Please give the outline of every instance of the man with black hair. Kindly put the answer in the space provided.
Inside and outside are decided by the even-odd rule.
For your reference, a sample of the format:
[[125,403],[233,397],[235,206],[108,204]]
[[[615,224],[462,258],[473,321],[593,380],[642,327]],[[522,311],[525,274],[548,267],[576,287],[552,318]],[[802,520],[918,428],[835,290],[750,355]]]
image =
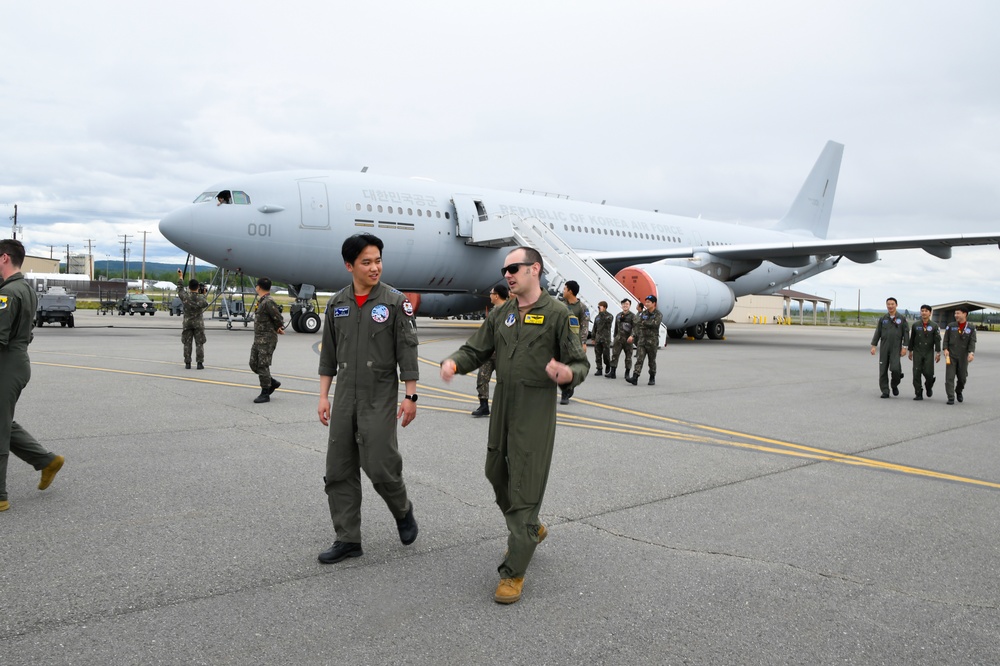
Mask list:
[[192,355],[192,343],[194,343],[196,354],[197,369],[204,369],[204,345],[206,341],[203,313],[208,306],[207,298],[200,292],[200,284],[197,279],[192,278],[188,283],[188,290],[184,289],[182,282],[183,278],[183,271],[178,268],[178,275],[177,292],[183,306],[182,340],[185,369],[191,369]]
[[932,308],[927,304],[921,305],[920,312],[921,319],[910,328],[908,348],[908,357],[912,361],[913,383],[915,394],[914,400],[923,400],[923,390],[925,381],[927,397],[932,397],[935,380],[934,371],[934,363],[940,361],[941,343],[940,327],[931,320]]
[[[471,413],[473,417],[490,416],[489,401],[489,383],[495,367],[495,353],[479,368],[477,379],[477,390],[480,406]],[[509,291],[506,285],[499,284],[492,287],[490,294],[491,305],[490,314],[495,311],[497,307],[505,303],[509,295]]]
[[[582,302],[578,298],[580,288],[578,283],[574,280],[567,280],[563,288],[563,297],[571,315],[571,325],[579,327],[579,332],[581,345],[585,353],[586,347],[586,342],[589,329],[589,319],[588,314]],[[560,404],[567,405],[575,390],[571,387],[562,389]]]
[[64,458],[47,451],[25,430],[13,420],[16,403],[31,377],[30,361],[27,349],[33,337],[37,299],[35,292],[25,281],[20,271],[26,253],[21,242],[14,239],[2,239],[0,243],[0,513],[10,508],[6,487],[6,475],[9,456],[11,452],[42,473],[38,488],[42,490],[47,489],[64,463]]
[[262,393],[254,399],[254,403],[265,403],[270,401],[270,396],[282,384],[271,377],[270,367],[278,336],[284,334],[284,324],[280,306],[270,296],[272,281],[266,277],[262,277],[257,280],[255,289],[258,296],[254,326],[254,339],[249,363],[251,370],[258,375]]
[[644,361],[648,358],[649,362],[649,376],[648,385],[655,385],[656,365],[656,359],[659,343],[659,332],[662,321],[662,314],[657,307],[657,296],[651,294],[645,298],[644,306],[637,318],[636,333],[633,337],[636,347],[636,356],[634,371],[630,379],[626,374],[626,381],[637,386],[639,375],[641,374]]
[[637,320],[636,315],[630,311],[632,302],[628,297],[621,301],[622,311],[615,316],[614,325],[614,344],[612,352],[611,363],[605,376],[612,379],[616,379],[616,370],[620,355],[624,351],[625,380],[630,377],[632,366],[632,355],[633,351],[632,334]]
[[[399,537],[404,546],[416,540],[418,528],[402,475],[402,458],[398,450],[396,420],[405,428],[417,414],[418,340],[413,307],[405,295],[381,281],[383,241],[371,234],[357,234],[344,240],[341,254],[352,283],[335,294],[327,305],[319,366],[320,396],[317,410],[320,422],[329,428],[325,488],[337,540],[317,557],[321,563],[330,564],[362,555],[361,520],[362,490],[360,471],[364,470],[376,492],[382,497],[396,521]],[[405,383],[405,396],[396,410],[400,379]],[[334,375],[338,377],[332,407],[328,396]]]
[[976,327],[967,321],[968,311],[968,306],[961,305],[955,308],[955,320],[948,325],[944,332],[942,345],[946,363],[946,380],[947,404],[954,405],[956,397],[960,404],[964,399],[963,393],[968,374],[968,365],[973,362],[976,343]]
[[608,306],[607,302],[602,300],[598,304],[598,313],[594,320],[593,332],[596,370],[595,376],[600,376],[604,373],[603,368],[607,368],[610,374],[611,368],[611,354],[610,356],[612,326],[615,318],[607,310]]
[[871,342],[871,355],[875,355],[878,347],[879,361],[879,384],[881,392],[881,398],[887,399],[891,388],[893,395],[898,396],[899,392],[898,385],[904,376],[901,367],[901,358],[906,356],[909,333],[909,325],[905,317],[897,311],[897,301],[894,297],[890,297],[886,300],[887,314],[880,318]]

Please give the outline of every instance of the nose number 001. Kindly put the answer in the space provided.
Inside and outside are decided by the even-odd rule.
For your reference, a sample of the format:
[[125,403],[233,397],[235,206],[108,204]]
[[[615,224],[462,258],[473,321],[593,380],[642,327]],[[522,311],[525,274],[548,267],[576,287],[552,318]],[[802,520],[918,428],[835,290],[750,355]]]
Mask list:
[[259,224],[251,223],[247,227],[249,236],[270,237],[271,235],[271,225],[263,223]]

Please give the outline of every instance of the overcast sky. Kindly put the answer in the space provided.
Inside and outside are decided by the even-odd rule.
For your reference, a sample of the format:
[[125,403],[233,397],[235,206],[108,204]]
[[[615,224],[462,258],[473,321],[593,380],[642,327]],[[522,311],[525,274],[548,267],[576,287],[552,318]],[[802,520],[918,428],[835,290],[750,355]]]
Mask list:
[[[29,254],[80,252],[93,239],[95,259],[121,258],[120,234],[133,235],[132,260],[142,257],[142,231],[148,231],[147,260],[183,263],[185,255],[158,235],[157,220],[226,175],[296,168],[360,170],[498,189],[538,189],[616,205],[764,226],[783,216],[828,138],[846,145],[829,235],[842,238],[1000,230],[1000,3],[993,1],[944,3],[909,0],[885,2],[592,2],[357,2],[315,1],[167,2],[35,0],[0,3],[0,210],[6,238],[15,202]],[[1000,250],[959,249],[945,262],[918,250],[882,253],[883,260],[868,267],[849,263],[796,287],[832,299],[842,307],[880,307],[888,294],[899,298],[901,309],[965,298],[1000,302]]]

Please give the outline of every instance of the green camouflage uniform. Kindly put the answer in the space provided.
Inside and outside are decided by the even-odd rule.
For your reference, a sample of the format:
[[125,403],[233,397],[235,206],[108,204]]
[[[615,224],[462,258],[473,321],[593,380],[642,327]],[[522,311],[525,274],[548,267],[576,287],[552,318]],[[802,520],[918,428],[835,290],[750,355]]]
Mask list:
[[587,337],[589,329],[589,320],[588,313],[581,300],[577,299],[575,303],[571,304],[568,302],[564,302],[569,311],[578,319],[579,333],[580,340],[583,346],[586,346]]
[[362,468],[397,520],[405,518],[410,508],[402,472],[402,461],[397,442],[397,412],[399,381],[419,380],[417,348],[418,340],[412,305],[403,294],[381,282],[373,287],[362,307],[357,305],[353,284],[333,295],[327,306],[318,375],[337,378],[330,410],[325,488],[338,542],[361,543]]
[[[879,385],[883,395],[888,395],[890,386],[895,390],[903,377],[901,366],[901,352],[904,342],[908,341],[909,325],[905,317],[897,311],[895,318],[885,313],[880,319],[872,339],[871,346],[879,345]],[[889,376],[890,370],[892,374],[891,385]]]
[[624,350],[625,356],[624,360],[625,374],[626,378],[631,374],[633,349],[634,343],[628,341],[628,338],[632,336],[636,323],[636,314],[630,311],[626,313],[622,311],[615,316],[614,325],[614,344],[612,354],[612,362],[611,367],[613,372],[617,369],[618,361],[620,355]]
[[935,382],[934,369],[934,361],[935,353],[941,352],[941,338],[939,326],[932,321],[928,321],[926,325],[921,320],[913,324],[910,330],[908,349],[912,354],[913,385],[917,396],[922,396],[923,389],[922,379],[926,381],[927,392],[932,392],[932,388]]
[[31,372],[27,348],[32,339],[37,305],[37,297],[33,289],[25,282],[21,273],[16,272],[0,284],[0,500],[7,500],[6,475],[10,452],[40,471],[57,457],[44,449],[32,436],[13,420],[15,407],[21,393],[30,380]]
[[203,313],[208,307],[208,302],[205,296],[199,293],[191,291],[182,282],[178,282],[178,295],[183,305],[182,341],[184,354],[184,362],[190,366],[192,359],[192,343],[195,343],[197,363],[204,363],[204,345],[206,341]]
[[602,370],[602,366],[610,369],[611,365],[611,356],[610,351],[612,326],[614,322],[614,317],[607,311],[599,312],[594,320],[593,331],[596,370],[599,374]]
[[642,371],[644,361],[647,357],[649,361],[649,375],[652,380],[657,372],[656,361],[656,356],[659,345],[659,332],[662,321],[662,312],[657,308],[651,312],[645,308],[640,316],[639,314],[636,329],[637,333],[636,342],[636,356],[634,376],[638,377]]
[[495,352],[497,381],[492,408],[485,472],[494,490],[496,503],[504,514],[509,533],[507,556],[498,569],[503,579],[523,577],[537,544],[539,524],[538,515],[546,486],[552,457],[556,422],[555,384],[546,373],[546,366],[552,358],[569,366],[574,376],[568,387],[572,388],[584,381],[590,369],[586,353],[579,343],[579,331],[569,323],[574,319],[565,306],[544,292],[521,320],[515,297],[498,307],[495,316],[490,316],[473,336],[451,357],[459,374],[471,372]]
[[271,364],[273,353],[277,345],[278,329],[284,325],[280,306],[267,294],[258,300],[254,322],[254,338],[249,363],[250,369],[258,375],[261,388],[266,389],[270,388],[272,381],[269,368]]
[[946,328],[943,335],[943,349],[950,356],[950,362],[946,367],[946,390],[949,401],[962,394],[967,380],[969,363],[968,355],[975,352],[976,342],[976,330],[973,324],[966,322],[964,330],[960,330],[958,322],[953,320]]

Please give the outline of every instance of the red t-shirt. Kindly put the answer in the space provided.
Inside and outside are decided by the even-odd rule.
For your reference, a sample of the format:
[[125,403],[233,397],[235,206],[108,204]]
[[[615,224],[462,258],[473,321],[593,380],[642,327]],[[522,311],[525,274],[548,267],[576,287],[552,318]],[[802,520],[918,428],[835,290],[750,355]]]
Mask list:
[[355,298],[357,304],[359,308],[364,305],[368,298],[369,294],[362,295],[356,295]]

